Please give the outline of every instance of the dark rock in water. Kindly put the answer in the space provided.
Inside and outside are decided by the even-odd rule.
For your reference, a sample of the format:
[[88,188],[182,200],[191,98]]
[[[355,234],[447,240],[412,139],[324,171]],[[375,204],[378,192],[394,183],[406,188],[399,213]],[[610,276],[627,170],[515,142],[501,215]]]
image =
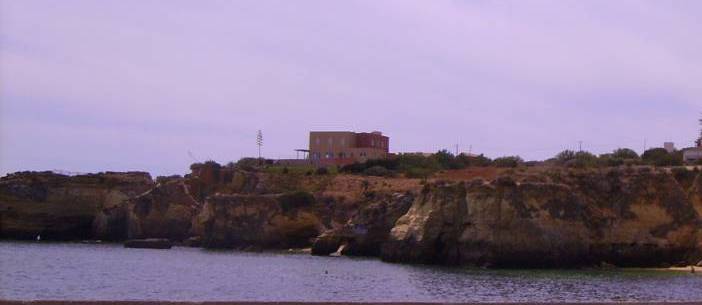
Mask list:
[[167,239],[132,239],[134,240],[129,240],[124,243],[124,248],[135,248],[156,249],[171,249],[172,245],[171,241]]
[[187,247],[200,247],[202,243],[202,238],[199,236],[193,236],[195,237],[191,237],[183,241],[183,245]]

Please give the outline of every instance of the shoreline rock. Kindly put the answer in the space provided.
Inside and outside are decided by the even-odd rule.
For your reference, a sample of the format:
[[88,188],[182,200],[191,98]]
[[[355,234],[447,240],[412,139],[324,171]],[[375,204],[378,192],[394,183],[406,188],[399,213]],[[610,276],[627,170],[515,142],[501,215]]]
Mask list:
[[154,238],[150,239],[136,239],[128,240],[124,243],[124,247],[127,248],[152,249],[170,249],[173,245],[171,241],[167,239],[161,239]]

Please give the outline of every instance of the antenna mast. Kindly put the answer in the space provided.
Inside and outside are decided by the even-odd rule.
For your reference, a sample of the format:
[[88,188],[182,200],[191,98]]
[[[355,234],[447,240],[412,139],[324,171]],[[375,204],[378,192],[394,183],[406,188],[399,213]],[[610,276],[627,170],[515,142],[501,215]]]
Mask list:
[[261,148],[263,144],[263,135],[261,130],[258,130],[257,135],[256,141],[258,148],[258,155],[259,161],[261,158]]

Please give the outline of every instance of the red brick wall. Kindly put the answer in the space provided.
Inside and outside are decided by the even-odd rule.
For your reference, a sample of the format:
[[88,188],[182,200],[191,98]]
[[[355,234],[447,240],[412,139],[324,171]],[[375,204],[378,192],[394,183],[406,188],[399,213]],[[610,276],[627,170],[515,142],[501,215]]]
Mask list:
[[356,148],[368,148],[381,149],[387,153],[389,150],[389,137],[381,135],[372,133],[356,133]]

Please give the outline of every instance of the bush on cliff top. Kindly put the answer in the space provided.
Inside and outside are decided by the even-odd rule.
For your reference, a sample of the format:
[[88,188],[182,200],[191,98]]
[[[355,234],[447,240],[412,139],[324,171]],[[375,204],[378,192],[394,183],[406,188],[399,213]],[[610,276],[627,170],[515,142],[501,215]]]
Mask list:
[[661,148],[654,148],[648,150],[643,153],[642,158],[644,163],[657,166],[678,166],[683,164],[682,152],[677,152],[669,153],[665,149]]
[[504,157],[497,158],[493,161],[493,165],[496,167],[502,167],[513,168],[517,167],[524,162],[521,157],[517,156],[506,156]]
[[[342,172],[356,174],[365,174],[365,171],[375,167],[381,167],[387,170],[390,174],[397,173],[401,173],[410,178],[425,178],[440,170],[455,169],[462,169],[471,166],[488,166],[492,164],[492,160],[482,155],[476,156],[470,156],[463,154],[456,156],[446,150],[441,150],[430,156],[426,156],[415,154],[401,154],[390,159],[369,160],[364,163],[356,163],[344,166],[339,170]],[[376,171],[376,169],[370,171]]]
[[392,176],[393,172],[381,166],[374,166],[368,168],[363,171],[363,174],[369,176],[376,176],[381,177]]

